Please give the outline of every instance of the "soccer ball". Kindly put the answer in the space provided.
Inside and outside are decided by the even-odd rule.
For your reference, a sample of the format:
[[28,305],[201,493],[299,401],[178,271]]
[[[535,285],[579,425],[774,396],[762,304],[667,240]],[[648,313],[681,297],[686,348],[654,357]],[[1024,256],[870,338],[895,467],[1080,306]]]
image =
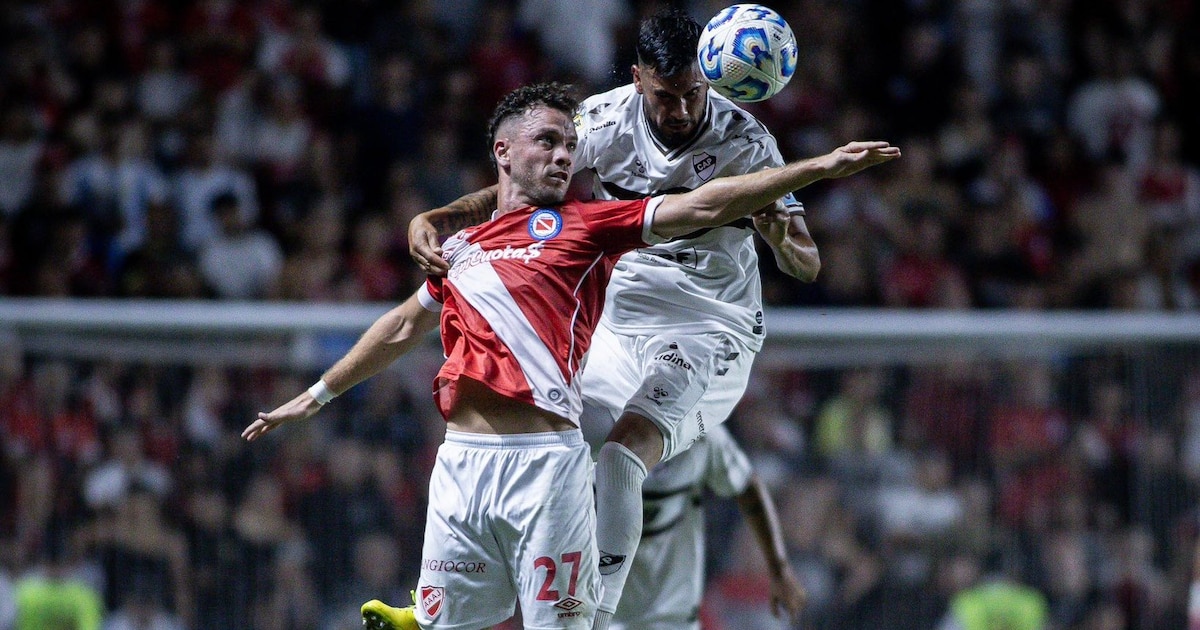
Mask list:
[[785,20],[774,10],[758,4],[739,4],[725,8],[712,18],[701,32],[697,53],[700,67],[705,78],[716,91],[733,100],[744,102],[758,102],[774,96],[788,83],[795,71],[797,62],[797,46],[793,32]]

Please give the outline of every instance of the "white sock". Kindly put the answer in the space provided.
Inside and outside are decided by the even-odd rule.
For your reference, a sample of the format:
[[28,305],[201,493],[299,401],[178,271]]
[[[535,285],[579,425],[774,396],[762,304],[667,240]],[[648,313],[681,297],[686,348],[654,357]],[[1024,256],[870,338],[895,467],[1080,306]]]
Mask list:
[[607,630],[615,613],[598,610],[594,618],[592,630]]
[[618,603],[641,537],[643,521],[642,486],[648,472],[641,459],[623,445],[615,442],[606,442],[601,449],[595,470],[597,513],[597,541],[600,552],[602,595],[598,610],[608,615],[597,614],[592,630],[606,630]]

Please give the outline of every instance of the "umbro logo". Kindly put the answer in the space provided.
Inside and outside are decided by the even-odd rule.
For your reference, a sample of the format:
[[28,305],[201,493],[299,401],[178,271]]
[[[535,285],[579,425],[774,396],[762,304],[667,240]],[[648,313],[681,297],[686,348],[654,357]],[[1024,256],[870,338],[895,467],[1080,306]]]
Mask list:
[[557,608],[564,610],[569,611],[583,604],[583,602],[577,599],[571,597],[567,597],[553,605]]

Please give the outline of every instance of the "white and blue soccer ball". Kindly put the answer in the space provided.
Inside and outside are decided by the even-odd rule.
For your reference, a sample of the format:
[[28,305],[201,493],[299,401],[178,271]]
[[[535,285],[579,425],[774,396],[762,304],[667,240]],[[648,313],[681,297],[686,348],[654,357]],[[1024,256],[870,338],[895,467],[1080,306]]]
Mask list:
[[715,15],[701,31],[697,54],[702,73],[713,89],[733,100],[743,102],[758,102],[774,96],[788,83],[795,71],[797,63],[797,44],[791,28],[778,12],[761,5],[755,4],[737,4],[726,8]]

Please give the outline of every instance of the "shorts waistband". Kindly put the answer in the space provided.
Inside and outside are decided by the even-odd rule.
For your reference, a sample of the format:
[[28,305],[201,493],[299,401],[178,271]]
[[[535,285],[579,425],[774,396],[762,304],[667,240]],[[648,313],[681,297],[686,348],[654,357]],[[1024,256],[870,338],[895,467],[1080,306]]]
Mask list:
[[556,431],[532,433],[506,434],[487,434],[462,432],[446,430],[445,443],[481,448],[490,448],[501,449],[552,446],[559,445],[569,447],[581,446],[585,443],[581,430],[577,428],[565,431]]

